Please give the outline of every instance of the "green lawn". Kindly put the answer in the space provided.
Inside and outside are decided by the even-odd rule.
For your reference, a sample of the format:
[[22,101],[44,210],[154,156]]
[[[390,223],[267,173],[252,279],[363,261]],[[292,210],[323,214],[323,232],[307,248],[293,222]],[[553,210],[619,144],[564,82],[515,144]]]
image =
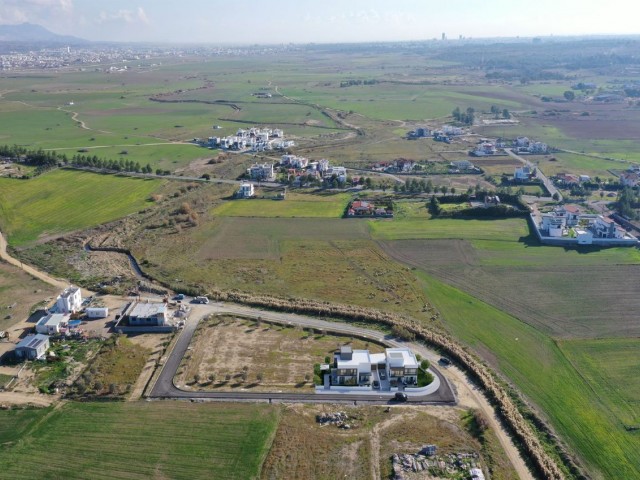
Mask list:
[[[249,479],[258,477],[278,422],[278,410],[272,406],[243,404],[194,404],[182,402],[69,403],[51,412],[47,419],[23,436],[20,442],[0,450],[3,478],[32,479],[36,470],[38,478],[53,479],[131,479],[154,478],[189,479]],[[0,414],[0,435],[8,427],[18,426],[22,433],[46,411],[2,412]],[[1,437],[13,440],[17,437],[9,430]]]
[[529,234],[526,220],[520,219],[476,220],[444,219],[433,219],[427,220],[420,218],[410,218],[391,221],[379,220],[373,220],[369,222],[372,238],[379,240],[424,239],[440,239],[444,238],[465,239],[501,240],[513,240]]
[[21,180],[0,178],[0,227],[11,245],[18,246],[37,239],[40,235],[62,233],[90,227],[111,221],[141,209],[147,204],[150,194],[157,190],[164,182],[159,180],[146,180],[66,170],[56,170],[29,180]]
[[275,217],[302,218],[306,217],[319,218],[337,218],[343,215],[347,204],[351,196],[347,194],[338,194],[327,196],[322,196],[306,194],[294,194],[288,193],[286,200],[260,199],[240,199],[227,202],[213,209],[211,213],[215,216],[228,217],[262,217],[271,218]]
[[[457,289],[446,285],[423,273],[417,273],[423,282],[429,299],[440,311],[447,326],[455,336],[470,345],[513,381],[517,387],[543,411],[559,434],[565,439],[587,464],[587,470],[595,478],[640,479],[640,437],[634,432],[627,432],[590,384],[585,381],[552,339],[537,330]],[[631,366],[635,360],[619,360],[624,366],[614,383],[621,384],[634,370]]]

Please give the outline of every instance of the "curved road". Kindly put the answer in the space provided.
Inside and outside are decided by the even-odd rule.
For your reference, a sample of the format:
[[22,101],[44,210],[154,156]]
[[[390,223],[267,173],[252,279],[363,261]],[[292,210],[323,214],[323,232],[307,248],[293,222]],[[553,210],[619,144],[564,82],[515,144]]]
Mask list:
[[[188,321],[166,362],[149,396],[156,398],[174,398],[236,400],[267,402],[297,402],[332,403],[342,402],[355,403],[389,403],[392,399],[393,393],[370,394],[318,393],[300,394],[295,393],[217,392],[212,391],[202,392],[186,391],[176,387],[173,380],[199,322],[200,321]],[[367,338],[392,347],[405,346],[415,351],[425,350],[420,345],[399,341],[380,332],[337,322],[330,322],[300,315],[285,313],[278,313],[237,305],[216,303],[206,306],[196,307],[200,318],[211,313],[227,313],[257,318],[276,323],[294,325]],[[457,405],[457,399],[448,381],[436,368],[430,367],[440,380],[440,386],[436,392],[422,396],[410,396],[407,402],[422,404]]]

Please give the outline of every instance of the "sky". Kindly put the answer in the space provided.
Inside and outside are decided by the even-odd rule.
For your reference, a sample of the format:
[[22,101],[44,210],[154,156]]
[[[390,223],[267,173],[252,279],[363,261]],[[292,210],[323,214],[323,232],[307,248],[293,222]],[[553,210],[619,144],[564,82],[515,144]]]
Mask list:
[[640,34],[640,24],[637,20],[640,6],[637,0],[479,0],[237,0],[230,1],[211,0],[0,0],[0,24],[37,23],[56,33],[75,36],[95,41],[160,42],[231,44],[317,43],[422,40],[440,38],[443,32],[449,38],[516,37],[580,35],[591,34]]

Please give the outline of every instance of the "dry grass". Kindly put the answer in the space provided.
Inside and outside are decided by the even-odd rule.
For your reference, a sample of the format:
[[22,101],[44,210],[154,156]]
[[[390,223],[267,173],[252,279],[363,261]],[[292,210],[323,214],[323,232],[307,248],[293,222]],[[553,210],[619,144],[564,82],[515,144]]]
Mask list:
[[[234,390],[240,388],[249,388],[256,391],[278,391],[283,390],[298,391],[312,389],[313,369],[314,363],[323,363],[326,356],[330,357],[339,345],[349,344],[355,349],[367,348],[374,352],[382,352],[385,347],[375,344],[340,336],[318,333],[310,333],[297,328],[274,325],[229,317],[213,317],[200,327],[192,342],[188,361],[178,377],[178,382],[199,389]],[[194,384],[193,380],[197,374],[200,380],[199,384]],[[211,383],[209,374],[215,374],[215,381]],[[246,379],[242,379],[246,367]],[[306,374],[311,376],[309,380],[305,380]],[[256,379],[259,373],[263,379]],[[226,380],[228,374],[230,379]]]

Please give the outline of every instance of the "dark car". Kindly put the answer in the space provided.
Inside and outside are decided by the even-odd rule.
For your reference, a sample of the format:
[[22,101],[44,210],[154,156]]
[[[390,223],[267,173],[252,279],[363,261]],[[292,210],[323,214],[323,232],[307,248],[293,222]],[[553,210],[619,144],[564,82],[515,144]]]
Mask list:
[[451,360],[445,357],[441,357],[439,360],[439,362],[441,365],[448,366],[452,364]]
[[407,394],[403,392],[396,392],[394,398],[395,401],[400,402],[406,402],[408,399]]
[[380,388],[380,384],[378,380],[374,380],[372,386],[373,389],[378,389]]
[[385,380],[386,378],[386,372],[384,370],[380,370],[379,372],[379,376],[381,380]]

